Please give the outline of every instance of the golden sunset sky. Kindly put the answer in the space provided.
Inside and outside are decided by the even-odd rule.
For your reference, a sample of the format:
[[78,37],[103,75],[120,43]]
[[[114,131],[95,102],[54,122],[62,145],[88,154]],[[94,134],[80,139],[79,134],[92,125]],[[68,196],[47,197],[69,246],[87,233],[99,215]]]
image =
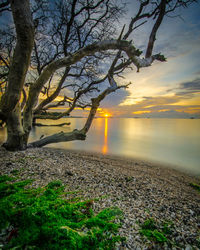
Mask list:
[[[121,89],[114,93],[108,96],[102,102],[98,112],[97,116],[102,116],[123,117],[146,117],[187,118],[191,117],[200,118],[200,20],[199,16],[200,10],[200,3],[194,3],[188,8],[178,11],[173,15],[182,17],[171,18],[166,16],[158,32],[153,53],[161,53],[165,55],[167,62],[154,62],[152,66],[147,68],[142,68],[138,74],[135,67],[133,70],[127,70],[124,74],[124,79],[118,78],[114,79],[119,83],[125,83],[132,82],[128,89],[124,90]],[[135,31],[133,35],[128,39],[133,41],[135,47],[140,49],[145,54],[149,36],[152,27],[152,23],[147,23]],[[130,20],[136,14],[138,5],[136,1],[130,1],[127,14],[120,21],[118,29],[120,31],[125,23],[126,24],[125,31],[127,30]],[[77,109],[70,115],[79,116],[88,116],[89,109],[82,110]],[[56,99],[56,101],[61,100],[61,96]],[[62,111],[64,108],[60,108],[56,111]],[[41,95],[41,99],[45,98]]]
[[[141,69],[139,73],[136,73],[136,69],[130,70],[125,73],[123,82],[127,82],[131,81],[132,83],[127,90],[120,90],[108,97],[103,101],[99,115],[102,116],[107,113],[114,117],[154,117],[187,118],[193,116],[200,119],[200,20],[199,16],[200,10],[200,4],[196,3],[188,8],[176,13],[181,15],[181,18],[166,18],[162,24],[158,33],[154,49],[154,53],[163,53],[167,58],[167,62],[161,63],[155,61],[151,67]],[[131,38],[136,46],[143,51],[145,50],[150,28],[147,25],[138,30]],[[124,21],[128,25],[131,17],[134,13],[134,1]],[[121,79],[115,79],[120,83]]]

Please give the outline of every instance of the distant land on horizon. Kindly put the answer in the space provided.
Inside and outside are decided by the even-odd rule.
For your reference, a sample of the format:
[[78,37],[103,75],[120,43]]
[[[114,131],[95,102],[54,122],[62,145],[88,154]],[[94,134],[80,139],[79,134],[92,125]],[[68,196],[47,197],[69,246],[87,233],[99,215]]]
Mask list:
[[[141,116],[143,115],[139,116],[112,116],[114,115],[106,116],[97,116],[94,118],[126,118],[143,119],[200,119],[200,116],[196,115],[188,115],[190,114],[183,116],[182,117],[170,116]],[[75,115],[73,116],[65,116],[62,118],[87,118],[87,116]],[[61,113],[59,112],[53,112],[56,115]],[[50,111],[49,113],[51,113]]]
[[[110,119],[117,118],[121,119],[119,118],[126,118],[141,119],[200,119],[200,117],[137,117],[133,116],[135,117],[128,116],[130,117],[126,116],[128,117],[118,116],[114,116],[106,117],[102,116],[99,116],[95,117],[95,119],[100,118],[108,118]],[[85,116],[69,116],[67,117],[62,117],[65,118],[88,118]]]
[[[170,111],[160,112],[156,112],[137,114],[122,114],[116,115],[115,113],[109,112],[109,109],[108,112],[102,112],[102,114],[99,114],[99,113],[94,117],[97,118],[121,118],[157,118],[176,119],[200,119],[200,114],[196,113],[197,114],[193,114],[184,112],[179,112],[178,114],[172,110]],[[77,113],[75,109],[74,114],[75,115],[69,116],[65,116],[62,118],[87,118],[89,110],[83,112],[81,113],[78,109],[78,112]],[[47,112],[49,113],[57,115],[62,113],[63,111],[63,109],[59,109],[55,111],[55,108],[54,110]]]

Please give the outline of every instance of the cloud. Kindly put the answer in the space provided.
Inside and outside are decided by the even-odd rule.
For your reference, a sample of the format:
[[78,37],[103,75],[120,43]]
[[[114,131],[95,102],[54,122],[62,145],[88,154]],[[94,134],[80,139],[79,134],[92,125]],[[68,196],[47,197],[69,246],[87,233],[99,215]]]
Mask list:
[[[167,110],[165,111],[160,111],[158,112],[154,111],[150,113],[146,114],[143,114],[139,115],[139,116],[139,117],[143,118],[149,117],[150,118],[192,118],[190,117],[200,118],[200,113],[195,115],[187,113],[187,112],[172,110]],[[136,114],[137,118],[138,116],[138,114],[137,116]]]
[[200,92],[200,78],[196,78],[198,79],[195,79],[192,81],[185,82],[180,84],[180,89],[182,89],[186,91],[190,91],[188,92],[193,93]]
[[140,101],[135,104],[130,105],[126,105],[115,107],[110,108],[109,111],[114,115],[112,116],[127,117],[162,117],[175,118],[177,114],[177,118],[187,118],[192,116],[199,117],[200,119],[200,105],[197,104],[193,105],[185,105],[179,104],[182,99],[180,96],[172,95],[174,96],[169,96],[151,97],[147,96],[142,98],[144,99]]
[[175,92],[175,95],[178,96],[182,96],[183,98],[187,98],[188,95],[188,98],[192,98],[194,95],[195,94],[200,93],[200,77],[198,77],[190,81],[187,81],[180,83],[178,87],[176,88],[169,89],[167,92]]
[[129,92],[125,89],[120,89],[115,92],[108,95],[101,103],[101,107],[104,108],[116,107],[117,106],[126,98],[129,96]]

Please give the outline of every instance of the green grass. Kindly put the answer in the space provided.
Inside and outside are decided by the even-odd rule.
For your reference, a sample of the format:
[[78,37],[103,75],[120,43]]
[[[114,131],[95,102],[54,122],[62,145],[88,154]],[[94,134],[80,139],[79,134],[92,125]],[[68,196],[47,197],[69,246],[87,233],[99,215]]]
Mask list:
[[189,183],[191,184],[189,185],[200,192],[200,184],[193,183]]
[[172,231],[173,225],[173,223],[169,222],[159,222],[152,218],[149,218],[145,220],[143,224],[140,224],[140,234],[144,236],[151,241],[163,244],[161,243],[169,242],[169,237]]
[[29,180],[13,182],[17,181],[8,176],[0,176],[0,231],[5,233],[12,225],[13,230],[6,235],[7,240],[3,249],[71,249],[113,249],[116,243],[124,240],[118,233],[119,224],[114,223],[115,218],[123,215],[118,208],[108,208],[95,215],[92,209],[93,200],[76,202],[71,201],[67,198],[68,194],[64,191],[65,187],[60,181],[51,182],[46,186],[42,188],[32,188],[25,187],[32,182]]

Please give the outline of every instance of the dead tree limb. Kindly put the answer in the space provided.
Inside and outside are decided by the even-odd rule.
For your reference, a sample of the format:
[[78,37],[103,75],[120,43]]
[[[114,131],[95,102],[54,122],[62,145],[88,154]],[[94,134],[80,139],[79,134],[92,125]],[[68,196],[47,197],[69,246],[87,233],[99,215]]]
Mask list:
[[49,126],[47,127],[52,126],[59,126],[57,127],[66,126],[64,125],[68,126],[72,123],[69,122],[67,123],[53,124],[46,124],[38,123],[34,123],[33,126],[43,127],[46,126],[46,127]]

